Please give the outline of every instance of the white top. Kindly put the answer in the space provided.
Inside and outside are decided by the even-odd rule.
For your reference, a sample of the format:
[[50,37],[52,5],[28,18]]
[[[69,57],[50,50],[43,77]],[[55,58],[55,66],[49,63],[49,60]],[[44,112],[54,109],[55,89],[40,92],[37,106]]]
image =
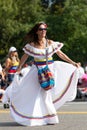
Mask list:
[[[28,43],[28,44],[25,45],[23,49],[26,54],[30,54],[29,55],[39,59],[45,58],[46,57],[46,53],[45,49],[39,49],[32,46]],[[48,57],[51,57],[52,55],[63,47],[63,43],[57,42],[52,42],[52,43],[48,48]]]

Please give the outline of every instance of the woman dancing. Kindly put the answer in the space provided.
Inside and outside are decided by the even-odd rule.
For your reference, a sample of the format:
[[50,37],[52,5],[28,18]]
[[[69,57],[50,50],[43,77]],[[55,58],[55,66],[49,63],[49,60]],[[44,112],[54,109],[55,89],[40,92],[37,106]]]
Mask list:
[[[35,25],[29,32],[26,37],[28,41],[28,43],[24,46],[23,51],[24,49],[24,54],[21,59],[19,67],[17,71],[19,73],[23,65],[28,58],[29,56],[33,56],[35,64],[33,64],[30,70],[27,74],[27,75],[22,78],[22,80],[20,80],[18,74],[16,74],[14,79],[10,87],[8,87],[6,91],[3,100],[5,103],[6,99],[10,99],[10,109],[12,116],[17,123],[28,126],[46,125],[49,124],[55,124],[59,122],[58,118],[57,111],[66,101],[71,101],[75,98],[77,89],[77,84],[79,76],[79,71],[78,66],[79,68],[80,64],[73,61],[66,55],[61,51],[62,46],[63,48],[63,43],[57,42],[54,41],[46,38],[47,28],[47,27],[46,23],[42,22],[40,22]],[[50,69],[54,76],[55,82],[55,86],[51,89],[47,91],[46,91],[42,88],[40,86],[38,79],[38,70],[36,66],[37,64],[38,68],[43,68],[46,64],[46,42],[47,40],[48,52],[48,65]],[[53,61],[52,57],[55,52],[62,60],[66,61],[67,62],[59,61]]]

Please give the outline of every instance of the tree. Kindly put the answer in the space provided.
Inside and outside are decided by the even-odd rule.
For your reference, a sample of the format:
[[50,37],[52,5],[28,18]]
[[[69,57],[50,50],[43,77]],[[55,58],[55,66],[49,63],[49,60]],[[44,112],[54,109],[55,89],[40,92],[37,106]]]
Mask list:
[[[31,28],[36,22],[41,21],[45,21],[48,25],[48,38],[53,38],[51,39],[56,40],[64,43],[65,47],[64,46],[63,51],[67,54],[73,59],[74,59],[83,63],[87,61],[87,57],[86,53],[87,47],[86,41],[87,41],[87,2],[86,0],[52,0],[50,1],[54,3],[48,8],[44,7],[42,3],[40,2],[43,0],[26,0],[22,1],[18,0],[0,0],[0,49],[0,56],[5,56],[8,52],[8,50],[10,46],[16,46],[20,54],[22,53],[22,47],[23,47],[25,43],[24,43],[23,39],[25,35]],[[54,58],[56,59],[56,55]]]
[[83,0],[66,0],[64,6],[64,7],[57,5],[54,6],[55,10],[50,12],[53,15],[48,15],[47,18],[48,24],[50,25],[49,32],[51,37],[57,40],[62,41],[65,45],[64,49],[63,49],[71,58],[77,60],[75,61],[79,61],[83,63],[87,61],[87,53],[86,55],[87,47],[87,43],[86,45],[87,37],[87,2],[85,0],[81,1]]
[[26,33],[32,26],[35,22],[40,20],[41,18],[42,20],[42,10],[40,0],[26,0],[22,1],[18,0],[6,0],[8,1],[4,0],[0,0],[0,49],[1,47],[0,52],[1,57],[2,55],[5,56],[8,52],[8,50],[10,46],[14,46],[18,48],[19,51],[23,49],[20,49],[24,46],[22,46],[23,44],[23,38]]

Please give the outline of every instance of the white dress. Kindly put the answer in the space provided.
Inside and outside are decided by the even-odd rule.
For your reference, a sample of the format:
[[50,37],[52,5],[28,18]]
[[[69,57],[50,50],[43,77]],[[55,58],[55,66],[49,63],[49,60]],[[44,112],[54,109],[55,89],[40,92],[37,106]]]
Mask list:
[[[36,65],[32,65],[32,66],[29,72],[28,72],[21,80],[17,74],[16,74],[13,81],[11,85],[6,89],[5,94],[3,98],[3,103],[10,99],[10,111],[12,116],[17,123],[28,126],[33,126],[51,124],[55,124],[59,122],[58,117],[56,111],[67,101],[72,101],[76,96],[77,88],[77,84],[79,76],[79,70],[75,67],[72,65],[65,62],[59,61],[55,61],[51,64],[49,64],[49,67],[53,73],[55,78],[55,87],[50,90],[46,91],[41,88],[39,83],[38,80],[38,76],[37,69]],[[40,60],[44,59],[45,57],[45,49],[40,49],[33,47],[29,44],[26,44],[24,48],[23,49],[25,53],[30,55],[34,57],[35,59]],[[58,42],[54,42],[49,46],[48,51],[48,56],[49,58],[56,52],[60,49],[62,48],[63,44]],[[38,67],[42,67],[44,66],[40,66]]]

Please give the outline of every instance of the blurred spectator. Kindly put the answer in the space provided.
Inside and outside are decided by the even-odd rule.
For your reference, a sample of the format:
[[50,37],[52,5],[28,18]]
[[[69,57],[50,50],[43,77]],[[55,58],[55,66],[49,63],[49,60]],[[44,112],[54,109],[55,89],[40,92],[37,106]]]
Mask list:
[[4,76],[2,71],[2,67],[0,63],[0,101],[4,93],[4,90],[2,89],[1,88],[2,83],[1,85],[2,79],[4,80]]
[[5,79],[3,69],[1,65],[0,63],[0,85],[2,89],[2,83]]
[[2,70],[1,83],[1,89],[4,89],[5,90],[7,85],[6,78],[5,66],[2,66]]
[[86,63],[85,69],[85,73],[87,73],[87,65]]
[[0,102],[1,100],[3,95],[5,91],[6,90],[0,89]]
[[12,81],[13,81],[14,75],[15,74],[17,69],[19,65],[19,61],[20,62],[17,50],[15,47],[11,47],[9,50],[8,56],[5,63],[6,71],[7,78],[8,84],[9,86]]
[[77,95],[77,98],[80,98],[85,100],[87,97],[87,73],[85,73],[85,70],[84,72],[80,77],[78,81]]
[[87,73],[83,74],[82,79],[81,77],[82,80],[83,85],[84,83],[84,87],[87,87]]

